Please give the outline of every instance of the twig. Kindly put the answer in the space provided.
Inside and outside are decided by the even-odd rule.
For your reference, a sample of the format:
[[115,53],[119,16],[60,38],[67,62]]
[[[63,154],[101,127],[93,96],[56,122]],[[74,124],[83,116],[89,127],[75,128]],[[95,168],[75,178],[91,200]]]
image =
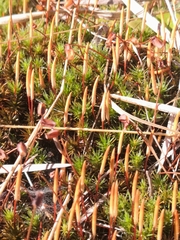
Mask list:
[[[54,127],[53,129],[63,131],[78,131],[91,132],[108,133],[120,133],[122,132],[126,134],[137,134],[137,132],[135,131],[129,130],[111,129],[106,129],[88,128],[70,127]],[[18,125],[0,125],[0,128],[7,128],[28,129],[32,129],[36,128],[36,126],[32,126]],[[156,132],[152,134],[154,135],[159,136],[166,136],[170,137],[179,136],[179,132],[175,131],[172,132],[174,133],[169,134],[160,132]],[[145,135],[149,135],[152,133],[145,131],[141,132]],[[53,128],[49,127],[44,127],[41,129],[47,129],[45,130],[52,129]],[[149,124],[149,123],[147,120],[146,123]],[[158,126],[157,128],[159,128],[159,126],[160,125],[155,125]],[[169,130],[168,128],[165,129]],[[139,120],[140,122],[140,119]]]

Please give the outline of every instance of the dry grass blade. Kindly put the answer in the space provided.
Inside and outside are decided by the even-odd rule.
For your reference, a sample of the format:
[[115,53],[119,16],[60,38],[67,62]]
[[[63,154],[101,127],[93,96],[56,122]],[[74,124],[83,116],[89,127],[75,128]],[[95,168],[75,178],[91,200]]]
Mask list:
[[[81,181],[81,176],[78,180],[78,182],[77,182],[75,191],[73,203],[72,205],[68,219],[68,232],[71,230],[74,216],[74,214],[76,211],[76,204],[79,204],[79,196],[81,191],[80,187]],[[79,217],[78,220],[80,221]]]
[[54,16],[51,23],[50,32],[50,36],[49,36],[53,43],[54,30],[55,18],[55,16]]
[[[126,73],[127,67],[127,62],[128,50],[126,46],[124,49],[124,55],[123,53],[124,61],[124,70]],[[128,31],[127,30],[127,32],[128,32]]]
[[[66,177],[66,169],[64,168],[65,169],[61,169],[60,172],[60,178],[63,180],[61,181],[65,181]],[[66,159],[64,155],[62,155],[61,162],[61,164],[65,164],[66,163]],[[65,143],[65,146],[67,146],[67,143]]]
[[110,150],[110,146],[108,146],[105,152],[102,160],[100,169],[99,173],[100,177],[104,172],[105,167],[108,156]]
[[88,58],[89,48],[89,43],[87,43],[85,50],[83,64],[83,68],[82,75],[83,73],[82,86],[84,90],[84,85],[85,77],[87,73],[88,67],[88,60],[89,56]]
[[[160,45],[161,47],[161,44],[158,40],[158,38],[155,38],[154,43],[155,46],[154,51],[154,55],[155,59],[160,59],[160,52],[158,47],[156,46]],[[155,80],[156,78],[155,79],[155,74],[156,72],[157,75],[158,71],[155,72],[154,70],[153,68],[154,77],[152,74],[151,77],[152,82],[154,78]],[[157,85],[156,83],[156,87],[157,89]],[[154,88],[153,84],[152,87]],[[154,90],[153,91],[154,93]]]
[[110,226],[112,227],[114,215],[114,204],[115,190],[115,182],[113,182],[111,187],[110,196],[109,210],[110,218]]
[[118,213],[118,183],[116,179],[116,182],[113,182],[111,187],[110,198],[110,205],[109,209],[110,217],[110,226],[112,227],[114,223],[116,220]]
[[62,220],[62,218],[60,217],[57,223],[57,225],[54,235],[54,240],[59,240],[60,235],[60,231]]
[[98,6],[98,0],[95,0],[94,3],[94,8],[97,8]]
[[50,0],[47,0],[46,3],[46,5],[47,13],[50,9]]
[[55,19],[55,26],[58,27],[59,21],[59,16],[60,4],[60,0],[58,0],[56,4],[56,8]]
[[27,5],[28,1],[27,0],[23,0],[23,13],[26,13],[28,9],[28,3]]
[[15,72],[15,77],[16,89],[17,89],[19,81],[20,67],[20,53],[19,50],[16,57]]
[[[174,45],[178,48],[176,45],[177,45],[177,41],[176,43],[177,40],[176,35],[177,27],[178,29],[179,20],[176,20],[175,24],[174,25],[173,29],[171,33],[170,47],[169,47],[172,52],[172,47],[173,49]],[[171,55],[170,58],[171,60]],[[168,62],[169,63],[172,61]]]
[[119,160],[120,153],[121,155],[123,141],[124,135],[124,129],[120,134],[118,143],[117,156]]
[[112,240],[116,240],[117,230],[115,230],[112,237]]
[[84,161],[83,164],[81,172],[81,192],[83,193],[84,192],[85,184],[85,180],[86,166],[86,161]]
[[129,185],[129,169],[128,171],[129,167],[128,168],[129,164],[129,158],[130,148],[130,144],[128,144],[126,148],[125,159],[124,164],[125,176],[125,180],[128,187]]
[[22,169],[23,169],[22,165],[20,165],[16,179],[15,192],[14,199],[15,201],[19,201],[20,199],[20,189],[21,185],[22,173]]
[[157,240],[162,240],[163,231],[164,219],[164,214],[165,210],[163,209],[161,212],[159,220],[158,229],[157,236]]
[[43,240],[48,240],[49,232],[50,231],[46,231],[42,239]]
[[179,215],[177,210],[175,210],[174,213],[174,240],[179,240]]
[[8,26],[8,32],[7,36],[8,42],[8,55],[9,57],[11,52],[11,48],[12,34],[12,16],[9,17]]
[[72,228],[72,224],[74,216],[75,210],[75,208],[76,204],[73,204],[71,208],[70,213],[68,219],[68,233]]
[[148,101],[149,101],[149,87],[147,83],[145,90],[145,100]]
[[145,199],[143,198],[141,202],[140,210],[139,217],[139,231],[140,239],[142,239],[143,226],[144,220],[144,209]]
[[64,125],[65,127],[68,121],[68,113],[71,100],[72,92],[68,95],[68,96],[66,101],[64,113]]
[[79,25],[78,32],[78,45],[81,46],[82,46],[82,24],[83,24],[81,20]]
[[9,15],[12,15],[12,8],[13,10],[12,4],[12,0],[9,0]]
[[102,98],[101,109],[101,116],[102,128],[104,128],[104,124],[106,117],[106,96],[107,92],[105,89],[105,91]]
[[125,12],[124,9],[124,5],[121,10],[120,19],[119,33],[120,37],[122,37],[123,32],[124,20],[124,16]]
[[156,81],[156,77],[155,77],[153,64],[151,62],[151,76],[152,88],[155,96],[156,94],[157,96],[158,91]]
[[110,185],[111,185],[114,179],[114,174],[115,174],[114,170],[115,164],[115,149],[114,147],[111,154],[110,163],[110,168],[109,179]]
[[[175,117],[174,120],[172,128],[173,131],[176,131],[178,128],[180,113],[180,112],[178,112]],[[175,142],[177,137],[173,137],[172,140],[174,142]]]
[[178,188],[178,184],[177,180],[174,182],[173,189],[172,204],[172,212],[173,216],[176,209],[177,198]]
[[75,191],[73,203],[77,203],[76,202],[79,198],[81,191],[81,178],[80,176],[77,182]]
[[84,126],[84,116],[86,112],[86,107],[87,99],[88,87],[86,87],[83,94],[82,109],[81,122],[82,120],[82,126]]
[[58,192],[59,182],[58,184],[59,180],[59,173],[58,169],[55,169],[54,179],[53,192],[53,202],[55,205],[58,199]]
[[92,93],[92,97],[91,99],[92,111],[94,115],[94,109],[96,102],[96,96],[97,88],[99,80],[99,76],[98,76],[95,81],[93,86]]
[[147,67],[150,68],[152,64],[152,55],[153,55],[151,47],[151,41],[148,42],[147,53]]
[[110,93],[108,89],[106,96],[105,103],[105,117],[108,122],[109,122],[110,118],[109,114],[110,108]]
[[51,86],[54,93],[56,90],[56,66],[57,56],[55,56],[55,57],[52,64],[51,73]]
[[96,237],[96,231],[97,217],[97,205],[95,202],[92,216],[92,236],[94,240]]
[[[34,69],[32,69],[30,83],[30,98],[32,102],[34,99]],[[33,108],[32,105],[31,108]]]
[[126,4],[127,8],[126,17],[126,25],[127,25],[130,19],[130,0],[127,0]]
[[170,45],[168,50],[167,63],[168,66],[171,66],[172,56],[172,49],[173,49],[176,37],[177,23],[179,22],[176,22],[176,24],[174,26],[171,34]]
[[48,73],[49,79],[47,80],[50,80],[50,75],[51,63],[51,59],[52,45],[52,40],[50,37],[48,45],[47,57],[47,61]]
[[144,12],[141,26],[141,39],[144,32],[145,26],[146,16],[148,8],[149,3],[148,1],[145,5],[145,6],[144,10],[145,8]]
[[134,199],[134,203],[133,218],[134,227],[135,229],[139,221],[139,202],[140,194],[139,189],[136,189],[135,198]]
[[78,226],[80,226],[80,217],[81,219],[80,212],[80,202],[78,198],[75,204],[75,207],[76,219]]
[[117,64],[118,66],[117,62],[117,58],[115,48],[113,44],[112,46],[112,54],[113,60],[113,64],[112,68],[113,66],[113,71],[116,76],[117,70]]
[[118,215],[118,194],[119,196],[118,189],[118,182],[116,179],[115,183],[115,187],[114,192],[115,196],[114,194],[114,212],[113,213],[114,217],[114,221],[115,221]]
[[29,112],[30,112],[31,106],[30,100],[30,96],[31,92],[30,94],[31,89],[30,91],[31,78],[31,74],[32,70],[31,64],[29,64],[27,69],[26,78],[26,91],[28,103]]
[[43,77],[42,69],[40,67],[38,71],[39,77],[39,81],[40,85],[44,90],[45,86],[45,85]]
[[120,38],[118,34],[117,33],[116,40],[115,51],[116,59],[116,63],[118,69],[119,62],[120,50]]
[[135,198],[137,185],[138,177],[138,171],[136,171],[134,177],[132,187],[132,201],[134,204]]
[[133,44],[130,42],[129,41],[128,48],[126,61],[130,61],[131,59],[133,47],[132,48]]
[[33,20],[32,13],[30,10],[29,21],[29,29],[30,27],[29,33],[30,43],[30,47],[31,47],[33,39]]
[[[61,169],[60,172],[60,179],[63,181],[65,181],[66,177],[66,169],[64,168],[65,169]],[[65,164],[66,162],[66,158],[64,154],[63,154],[61,158],[61,164]],[[64,148],[66,152],[67,150],[67,140],[64,145]]]
[[30,116],[32,123],[33,121],[33,117],[34,103],[34,68],[31,73],[30,88],[30,106],[31,104],[30,111]]

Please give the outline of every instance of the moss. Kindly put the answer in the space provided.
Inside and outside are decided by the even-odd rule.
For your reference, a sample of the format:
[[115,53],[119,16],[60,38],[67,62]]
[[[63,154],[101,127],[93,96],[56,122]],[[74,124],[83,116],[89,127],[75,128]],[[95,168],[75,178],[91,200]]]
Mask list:
[[[40,124],[40,128],[33,138],[27,150],[28,154],[23,160],[25,162],[32,157],[35,163],[59,163],[63,160],[74,165],[70,168],[60,169],[57,181],[59,189],[56,195],[58,200],[55,204],[51,195],[48,199],[45,209],[51,210],[45,215],[34,214],[31,239],[41,238],[52,229],[59,205],[63,211],[60,232],[62,239],[86,239],[91,238],[93,206],[98,203],[96,226],[96,239],[111,239],[113,231],[117,230],[117,239],[140,239],[139,227],[134,225],[133,212],[134,201],[132,191],[135,172],[139,174],[136,188],[140,193],[138,207],[145,200],[142,239],[149,239],[156,238],[157,229],[153,229],[153,219],[157,196],[161,199],[158,215],[165,208],[163,239],[173,237],[174,218],[172,211],[173,182],[176,175],[172,179],[172,171],[175,175],[175,165],[178,160],[178,135],[172,137],[169,149],[175,157],[174,162],[167,156],[162,174],[158,174],[154,165],[160,157],[162,144],[164,140],[159,129],[149,126],[148,121],[167,127],[168,114],[114,99],[107,99],[103,102],[103,95],[106,89],[112,94],[118,94],[136,99],[145,99],[155,103],[167,103],[175,99],[179,80],[179,70],[176,65],[179,61],[179,52],[173,49],[171,68],[167,68],[167,54],[159,50],[159,56],[154,54],[155,46],[151,44],[152,63],[155,71],[163,69],[161,75],[155,74],[158,95],[153,87],[151,72],[147,64],[147,46],[155,34],[150,30],[146,28],[142,35],[141,30],[132,28],[132,22],[129,23],[129,39],[125,40],[127,28],[123,27],[123,34],[120,40],[117,70],[115,74],[112,43],[117,52],[116,44],[110,41],[109,47],[104,41],[97,45],[90,43],[94,36],[83,27],[81,32],[76,17],[71,39],[69,39],[72,18],[67,13],[67,18],[61,19],[54,29],[51,52],[47,53],[50,40],[52,17],[33,20],[33,40],[29,36],[29,23],[13,24],[12,42],[8,44],[7,33],[8,29],[7,25],[1,27],[0,96],[0,138],[1,150],[6,152],[7,163],[13,163],[18,156],[17,145],[20,141],[28,143],[34,128]],[[17,203],[17,218],[14,219],[14,204],[9,205],[14,199],[14,188],[16,181],[16,173],[10,180],[0,200],[4,212],[0,217],[0,226],[2,230],[2,239],[21,239],[26,237],[32,213],[34,197],[28,194],[29,184],[26,177],[22,175],[21,187],[28,190]],[[33,185],[33,191],[46,188],[52,189],[55,181],[53,171],[41,171],[29,174]],[[127,127],[119,121],[117,112],[112,108],[109,100],[113,101],[126,112],[140,119],[140,123],[131,118]],[[93,31],[96,20],[93,14],[79,13],[78,17]],[[47,112],[55,101],[57,101],[46,121],[44,115],[38,116],[37,109],[40,102],[44,104]],[[112,184],[118,180],[118,200],[112,204]],[[112,33],[119,33],[119,22],[107,21],[107,25]],[[54,131],[56,127],[59,131],[59,135],[55,138],[50,140],[44,137],[50,129]],[[93,88],[97,77],[99,77],[96,92],[94,109],[92,109]],[[108,147],[110,147],[102,176],[100,172],[104,155]],[[18,50],[20,54],[19,79],[15,80],[17,72],[16,60]],[[72,229],[69,225],[69,216],[73,205],[77,204],[74,211]],[[66,62],[68,55],[65,46],[68,42],[74,56]],[[13,4],[13,11],[18,13],[22,12],[22,3]],[[7,3],[1,3],[2,7],[0,15],[8,14]],[[87,42],[90,42],[87,65],[84,60]],[[28,81],[27,69],[34,70],[34,78]],[[86,103],[83,110],[83,98],[85,87],[88,89]],[[137,40],[143,40],[137,46],[134,42],[134,50],[129,43],[132,39]],[[69,193],[71,198],[67,206],[61,207]],[[55,74],[56,87],[52,89],[52,70]],[[117,217],[111,217],[112,207],[117,207]],[[180,197],[178,192],[176,208],[180,210]],[[80,202],[73,203],[75,191]],[[128,59],[124,56],[126,49],[131,54]],[[67,98],[71,92],[71,101],[67,107]],[[152,144],[148,135],[154,131]],[[53,59],[57,57],[55,70],[53,68]],[[67,117],[66,129],[64,129],[64,117]],[[78,222],[78,209],[80,209],[80,218],[82,222]],[[129,155],[126,154],[128,143],[130,147]],[[150,173],[150,182],[146,174],[147,169]],[[52,63],[47,64],[48,53]],[[148,191],[152,184],[153,195]],[[0,182],[4,181],[6,176],[2,175]],[[72,183],[67,181],[72,174]],[[80,184],[79,193],[77,189],[78,180]],[[80,32],[82,37],[80,46],[79,42]],[[1,159],[1,153],[0,159],[4,165],[6,160]],[[84,178],[82,172],[82,166],[84,166]],[[105,20],[98,20],[100,25]],[[114,5],[108,9],[116,9]],[[141,120],[147,120],[145,125]],[[61,97],[57,98],[62,90]],[[149,143],[151,148],[148,154]],[[158,9],[159,5],[153,8]],[[99,8],[104,9],[104,5]],[[85,215],[86,219],[82,220]]]

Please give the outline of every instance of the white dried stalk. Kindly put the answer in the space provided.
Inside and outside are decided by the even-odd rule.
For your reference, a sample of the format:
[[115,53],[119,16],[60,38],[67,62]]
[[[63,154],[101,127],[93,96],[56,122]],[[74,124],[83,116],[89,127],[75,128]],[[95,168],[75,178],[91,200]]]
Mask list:
[[[163,166],[164,163],[167,156],[168,158],[168,153],[170,152],[170,145],[172,141],[172,138],[167,136],[164,139],[162,146],[162,149],[160,157],[160,161]],[[170,114],[167,126],[170,129],[172,129],[175,118],[175,117],[178,112],[176,113],[174,113],[170,112]],[[172,151],[171,158],[172,162],[174,159],[174,151],[171,150]],[[178,90],[176,100],[179,96],[180,92],[180,86],[179,84],[179,88]],[[175,107],[177,103],[177,101],[175,100],[172,107],[176,108]],[[166,132],[167,134],[171,134],[172,132],[171,130],[167,130]],[[160,172],[161,168],[160,164],[158,167],[158,172]],[[180,112],[180,110],[178,107],[177,110],[178,108]],[[180,82],[179,83],[180,85]]]
[[[58,163],[60,164],[31,164],[24,166],[23,167],[22,173],[23,172],[32,172],[46,170],[60,168],[64,168],[69,167],[72,165],[70,164],[64,164]],[[2,165],[0,169],[0,174],[8,173],[13,170],[12,169],[14,165],[12,164],[4,164],[6,165]],[[14,172],[17,172],[19,170],[20,166],[21,165],[18,165]]]
[[133,104],[140,106],[144,106],[143,107],[152,109],[160,111],[167,113],[169,113],[176,114],[180,112],[180,108],[177,108],[177,107],[165,104],[158,104],[151,102],[147,101],[134,98],[123,96],[121,96],[117,94],[111,94],[111,98],[118,99],[116,100],[121,100],[121,101]]
[[[30,13],[25,13],[21,14],[13,14],[12,17],[12,23],[17,23],[29,21],[30,15]],[[42,17],[45,17],[46,12],[44,11],[40,12],[32,12],[31,15],[32,13],[32,18],[34,19],[38,19]],[[10,17],[11,16],[3,16],[5,17],[1,17],[0,20],[0,25],[3,25],[8,24]]]
[[[120,10],[116,11],[106,10],[97,10],[97,9],[92,12],[92,8],[82,8],[78,9],[79,14],[80,13],[91,13],[91,11],[93,15],[99,17],[99,18],[114,19],[119,19],[120,13],[121,12]],[[24,13],[22,14],[13,14],[12,17],[12,23],[20,23],[29,21],[30,13]],[[40,11],[42,12],[32,12],[32,18],[34,19],[38,19],[42,17],[46,18],[46,12],[44,11]],[[10,16],[3,16],[5,17],[0,17],[0,25],[3,25],[8,24]],[[59,12],[59,16],[63,18],[63,14],[67,13],[68,11],[62,8],[60,8]],[[55,14],[55,11],[49,11],[50,16]]]

